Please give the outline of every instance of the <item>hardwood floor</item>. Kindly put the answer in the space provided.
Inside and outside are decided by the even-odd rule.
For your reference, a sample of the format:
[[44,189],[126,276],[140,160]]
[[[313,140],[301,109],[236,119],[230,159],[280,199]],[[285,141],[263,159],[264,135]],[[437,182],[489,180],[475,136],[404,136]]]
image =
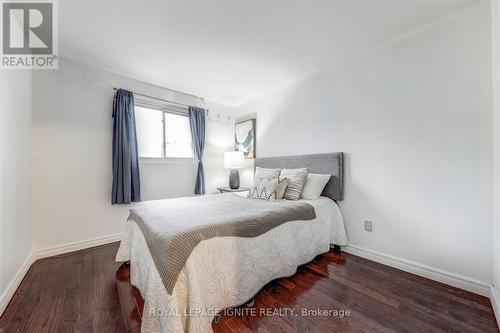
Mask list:
[[[343,254],[346,263],[340,262],[338,256],[330,252],[299,268],[297,274],[290,278],[276,280],[267,285],[255,298],[255,316],[222,316],[219,322],[212,325],[215,332],[374,332],[437,332],[441,331],[468,332],[498,332],[489,299],[348,254]],[[129,268],[114,262],[117,243],[36,261],[30,269],[0,320],[0,332],[138,332],[140,325],[140,315],[143,304],[140,295],[129,283]],[[350,310],[349,315],[342,318],[331,316],[302,316],[302,309],[314,310],[319,309]],[[265,316],[265,311],[273,311],[281,308],[280,316]]]
[[117,243],[103,246],[40,260],[36,261],[29,270],[6,310],[0,319],[0,332],[97,332],[120,332],[124,330],[123,318],[116,287],[115,274],[120,264],[113,261],[118,247]]

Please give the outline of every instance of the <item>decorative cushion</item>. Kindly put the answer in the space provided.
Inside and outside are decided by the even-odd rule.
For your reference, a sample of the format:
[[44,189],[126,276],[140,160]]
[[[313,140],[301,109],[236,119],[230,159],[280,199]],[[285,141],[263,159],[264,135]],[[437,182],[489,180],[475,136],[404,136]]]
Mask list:
[[301,199],[308,199],[313,200],[318,199],[321,195],[326,185],[331,178],[331,174],[320,174],[308,173],[305,184],[302,192]]
[[278,201],[282,199],[286,188],[288,184],[288,178],[256,178],[253,185],[250,189],[248,196],[250,198],[273,201]]
[[280,174],[281,169],[277,168],[276,169],[272,168],[265,168],[257,167],[256,166],[254,179],[261,178],[277,178],[281,175]]
[[282,169],[280,174],[280,178],[289,178],[288,186],[285,191],[284,198],[288,200],[299,200],[301,196],[302,192],[307,176],[308,172],[308,168],[300,168],[296,169]]

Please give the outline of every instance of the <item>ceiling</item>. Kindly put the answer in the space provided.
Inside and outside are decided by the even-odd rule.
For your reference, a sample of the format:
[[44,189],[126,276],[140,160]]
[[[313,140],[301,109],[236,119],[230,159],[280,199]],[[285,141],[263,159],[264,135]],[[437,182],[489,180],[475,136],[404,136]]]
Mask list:
[[470,4],[470,1],[381,1],[263,2],[237,2],[107,1],[65,1],[60,4],[60,56],[161,86],[204,97],[217,102],[234,106],[262,95],[272,90],[346,61],[362,51]]

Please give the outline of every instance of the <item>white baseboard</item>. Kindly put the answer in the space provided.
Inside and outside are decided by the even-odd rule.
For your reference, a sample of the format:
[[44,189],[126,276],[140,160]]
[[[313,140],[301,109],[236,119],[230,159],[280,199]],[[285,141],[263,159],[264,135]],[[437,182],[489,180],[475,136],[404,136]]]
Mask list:
[[71,252],[89,248],[106,244],[116,242],[121,240],[122,235],[121,233],[112,235],[100,237],[69,243],[59,245],[35,250],[33,252],[33,261],[40,259]]
[[421,276],[433,280],[468,291],[487,297],[491,297],[491,285],[483,282],[429,266],[381,253],[353,245],[348,245],[342,249],[348,253],[387,265],[395,268]]
[[0,316],[2,315],[23,279],[34,261],[32,255],[30,254],[8,285],[5,290],[0,297]]
[[500,325],[500,294],[498,290],[496,289],[499,287],[492,286],[490,295],[491,294],[490,298],[495,315],[497,322],[498,325]]

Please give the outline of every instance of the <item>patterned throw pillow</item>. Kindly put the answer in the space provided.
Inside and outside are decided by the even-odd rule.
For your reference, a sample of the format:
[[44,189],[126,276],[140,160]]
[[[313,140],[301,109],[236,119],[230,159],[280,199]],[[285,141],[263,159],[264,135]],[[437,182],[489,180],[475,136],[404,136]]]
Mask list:
[[276,169],[272,168],[266,168],[256,167],[255,171],[255,175],[254,177],[255,179],[260,178],[277,178],[281,175],[280,174],[281,169],[277,168]]
[[282,199],[286,188],[288,184],[288,178],[255,178],[254,185],[250,189],[247,197],[258,199],[272,201],[278,201]]
[[301,196],[302,192],[308,173],[308,168],[300,168],[296,169],[282,169],[280,174],[280,178],[289,178],[288,186],[285,191],[284,198],[288,200],[299,200]]

